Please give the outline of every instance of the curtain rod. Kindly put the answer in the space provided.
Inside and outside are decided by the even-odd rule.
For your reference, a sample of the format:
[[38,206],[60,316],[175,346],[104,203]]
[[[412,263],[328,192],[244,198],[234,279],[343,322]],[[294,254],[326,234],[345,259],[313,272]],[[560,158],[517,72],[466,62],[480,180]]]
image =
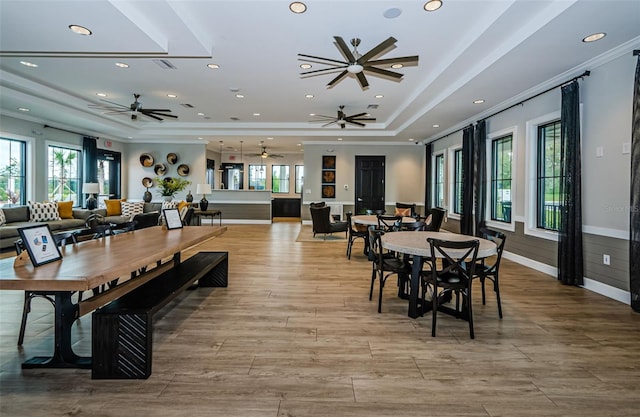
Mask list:
[[44,127],[45,128],[49,128],[53,129],[70,133],[80,135],[84,137],[92,138],[97,140],[100,138],[99,137],[88,135],[81,133],[65,129],[51,126],[45,124]]
[[[569,80],[556,85],[545,90],[521,101],[517,103],[507,107],[488,116],[482,118],[481,120],[485,120],[497,115],[512,108],[523,104],[527,101],[531,100],[539,96],[555,89],[564,85],[585,77],[590,76],[590,71],[586,70],[584,73]],[[428,143],[432,143],[443,139],[453,134],[463,130],[469,126],[467,125],[434,140]],[[640,52],[640,51],[633,51],[636,52]]]

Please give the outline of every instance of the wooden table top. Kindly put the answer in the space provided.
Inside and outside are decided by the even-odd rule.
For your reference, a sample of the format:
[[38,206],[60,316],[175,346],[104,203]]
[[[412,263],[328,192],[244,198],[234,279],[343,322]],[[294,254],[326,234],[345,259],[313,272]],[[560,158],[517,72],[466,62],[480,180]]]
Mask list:
[[[431,257],[430,246],[426,238],[454,241],[464,241],[476,239],[480,241],[478,253],[478,258],[483,258],[497,254],[497,248],[494,242],[477,237],[447,232],[419,231],[401,231],[386,233],[381,238],[383,248],[411,255]],[[446,251],[455,256],[463,256],[466,250],[455,250],[451,249]]]
[[[378,225],[378,219],[376,215],[359,215],[355,216],[352,216],[352,222],[354,223],[366,225]],[[416,221],[416,219],[412,217],[402,217],[402,223],[412,223]]]
[[227,227],[214,227],[186,226],[180,229],[169,230],[159,227],[152,227],[98,239],[91,240],[72,245],[61,247],[62,260],[43,265],[36,268],[29,262],[25,265],[14,267],[15,257],[0,259],[0,290],[82,291],[97,287],[121,276],[128,276],[131,272],[148,265],[154,264],[157,260],[171,256],[182,250],[225,232]]

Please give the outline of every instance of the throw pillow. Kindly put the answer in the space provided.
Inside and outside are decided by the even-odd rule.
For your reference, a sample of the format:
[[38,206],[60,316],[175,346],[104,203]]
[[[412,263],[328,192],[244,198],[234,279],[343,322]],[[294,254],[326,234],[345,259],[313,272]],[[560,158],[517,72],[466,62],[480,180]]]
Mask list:
[[189,207],[190,203],[189,203],[185,201],[180,201],[177,206],[178,210],[181,212],[184,207]]
[[61,202],[57,202],[57,206],[60,219],[73,219],[73,210],[72,212],[73,205],[73,201],[65,201]]
[[142,214],[144,206],[144,201],[136,202],[129,202],[121,201],[121,215],[124,217],[128,217],[130,222],[136,214]]
[[[189,204],[187,203],[186,205],[182,205],[182,207],[180,208],[179,208],[179,212],[181,220],[184,222],[184,219],[189,208]],[[179,204],[179,207],[181,206]]]
[[411,215],[411,209],[409,208],[397,208],[396,206],[395,211],[395,215],[397,216],[410,217]]
[[59,216],[57,204],[55,202],[51,203],[41,203],[28,201],[28,206],[30,214],[30,222],[43,222],[50,221],[61,220],[60,216]]
[[107,216],[117,216],[122,214],[121,207],[121,202],[124,200],[118,199],[111,199],[113,200],[106,199],[108,200],[104,200],[107,212]]
[[1,208],[0,211],[0,226],[5,225],[6,223],[6,218],[3,210]]

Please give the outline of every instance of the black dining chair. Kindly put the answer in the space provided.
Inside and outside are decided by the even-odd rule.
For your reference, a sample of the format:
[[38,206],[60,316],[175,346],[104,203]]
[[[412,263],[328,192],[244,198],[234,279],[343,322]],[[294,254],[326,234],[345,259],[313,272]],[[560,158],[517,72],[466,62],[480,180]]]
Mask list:
[[348,226],[348,240],[347,251],[346,255],[350,261],[351,256],[352,248],[354,242],[358,239],[362,238],[365,244],[365,249],[369,246],[367,245],[368,235],[368,230],[358,230],[354,228],[354,224],[352,222],[352,212],[348,211],[346,214],[346,219]]
[[[436,329],[437,313],[440,306],[441,297],[447,293],[455,292],[456,298],[455,314],[468,320],[470,337],[474,339],[472,303],[472,283],[475,272],[479,244],[479,240],[475,239],[458,242],[427,238],[431,253],[431,269],[421,273],[422,289],[422,306],[426,305],[426,293],[431,291],[432,313],[432,337],[436,337]],[[452,255],[452,250],[463,251],[458,256]],[[460,303],[460,297],[462,297],[462,311]],[[437,262],[437,258],[441,258],[441,262]]]
[[[34,298],[41,298],[47,300],[55,307],[55,301],[52,294],[49,292],[25,290],[24,293],[24,299],[22,316],[17,345],[22,346],[23,344],[26,328],[28,314],[31,312],[31,303]],[[52,236],[56,245],[63,246],[69,243],[76,244],[77,240],[75,233],[70,232],[53,234]],[[21,239],[13,243],[18,256],[25,250],[24,244]],[[82,292],[79,292],[79,301],[82,301]]]
[[506,235],[501,232],[486,228],[479,229],[480,237],[495,242],[497,249],[497,255],[493,258],[484,258],[477,260],[477,264],[475,268],[475,274],[474,278],[480,280],[482,292],[482,304],[486,305],[485,282],[488,278],[493,284],[493,289],[496,295],[499,317],[501,319],[503,318],[499,285],[499,269],[503,251],[506,240]]
[[371,225],[368,230],[369,236],[369,253],[372,259],[372,271],[369,300],[372,300],[374,285],[377,278],[379,282],[378,313],[381,313],[381,309],[384,285],[387,279],[393,275],[397,275],[399,285],[401,285],[400,280],[401,276],[408,277],[411,273],[411,269],[403,260],[385,252],[382,246],[381,236],[386,232],[382,229]]
[[387,232],[399,231],[402,224],[402,216],[390,215],[377,215],[378,227]]
[[446,210],[440,207],[436,207],[429,210],[427,217],[425,221],[427,223],[426,230],[428,231],[432,231],[436,232],[440,231],[441,226],[445,215],[446,214]]

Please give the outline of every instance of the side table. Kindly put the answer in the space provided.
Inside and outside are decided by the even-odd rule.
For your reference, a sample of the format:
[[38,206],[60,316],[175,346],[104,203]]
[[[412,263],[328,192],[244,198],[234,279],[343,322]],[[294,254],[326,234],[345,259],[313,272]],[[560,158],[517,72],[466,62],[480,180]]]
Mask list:
[[222,215],[220,210],[205,210],[207,211],[199,210],[195,210],[193,214],[197,220],[196,221],[197,225],[201,227],[201,223],[202,217],[210,217],[211,219],[211,224],[213,227],[213,221],[215,216],[219,216],[219,223],[221,227],[222,225]]

